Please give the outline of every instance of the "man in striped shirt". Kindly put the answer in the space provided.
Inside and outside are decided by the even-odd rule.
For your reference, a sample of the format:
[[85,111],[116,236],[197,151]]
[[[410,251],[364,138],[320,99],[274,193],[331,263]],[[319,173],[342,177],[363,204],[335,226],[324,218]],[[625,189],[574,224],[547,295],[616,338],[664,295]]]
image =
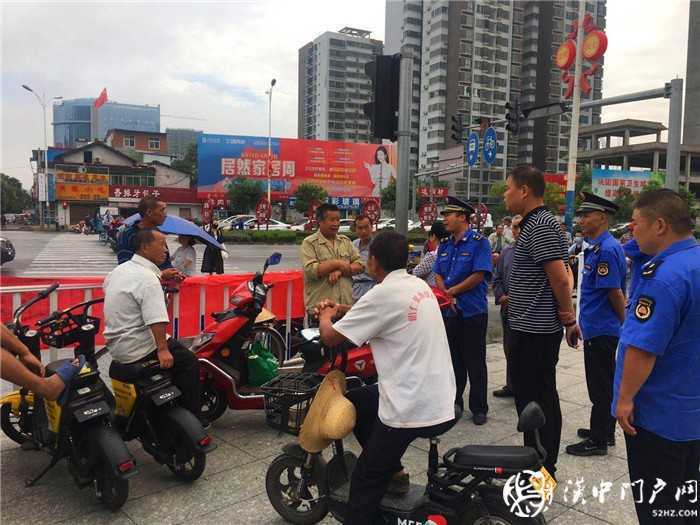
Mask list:
[[[575,347],[581,335],[576,319],[571,298],[571,288],[567,272],[567,245],[559,223],[544,205],[545,180],[541,171],[531,166],[520,166],[508,177],[504,200],[509,211],[523,216],[520,235],[516,243],[509,282],[508,319],[510,334],[509,347],[512,359],[512,379],[517,410],[519,414],[529,402],[536,401],[544,411],[546,423],[540,432],[542,442],[547,454],[544,465],[551,474],[555,474],[561,435],[562,418],[556,383],[556,368],[562,336],[562,325],[565,329],[568,345]],[[530,432],[524,435],[525,446],[535,447],[534,436]]]

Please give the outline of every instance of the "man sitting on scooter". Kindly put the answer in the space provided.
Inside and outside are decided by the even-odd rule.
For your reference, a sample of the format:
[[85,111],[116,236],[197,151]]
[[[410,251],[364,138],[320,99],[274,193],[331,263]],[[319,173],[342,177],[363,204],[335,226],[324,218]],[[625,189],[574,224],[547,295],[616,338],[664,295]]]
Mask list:
[[117,363],[128,364],[157,359],[163,369],[172,369],[173,381],[182,392],[185,407],[198,417],[200,410],[199,381],[199,366],[194,354],[173,338],[166,339],[166,328],[169,322],[169,318],[161,282],[161,272],[157,266],[165,261],[167,253],[166,236],[155,229],[146,228],[138,230],[134,238],[135,253],[130,260],[121,264],[108,274],[104,282],[104,337],[112,357]]
[[[347,340],[358,346],[369,340],[378,372],[378,383],[350,391],[346,394],[357,410],[357,420],[354,432],[363,449],[352,475],[346,524],[354,525],[371,523],[388,488],[395,493],[406,493],[408,489],[408,474],[403,471],[400,460],[411,442],[418,437],[438,435],[448,429],[455,417],[454,401],[456,386],[448,342],[438,303],[429,286],[422,280],[406,272],[408,257],[408,243],[406,237],[396,232],[386,231],[377,235],[370,245],[367,266],[368,272],[379,283],[350,308],[327,301],[318,305],[321,339],[327,346],[335,346]],[[333,325],[333,319],[346,310],[346,314]]]

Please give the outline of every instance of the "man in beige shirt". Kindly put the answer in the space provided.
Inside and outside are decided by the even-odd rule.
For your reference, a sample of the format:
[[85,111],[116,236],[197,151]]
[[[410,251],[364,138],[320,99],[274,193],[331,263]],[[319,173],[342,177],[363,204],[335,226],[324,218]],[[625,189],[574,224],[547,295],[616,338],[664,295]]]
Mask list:
[[301,260],[304,270],[304,286],[305,306],[308,312],[312,312],[315,306],[322,301],[329,299],[340,304],[352,304],[352,275],[360,273],[365,269],[358,251],[347,236],[337,234],[340,223],[340,211],[337,206],[330,204],[323,204],[316,209],[316,216],[319,227],[317,232],[307,237],[303,242],[301,248]]

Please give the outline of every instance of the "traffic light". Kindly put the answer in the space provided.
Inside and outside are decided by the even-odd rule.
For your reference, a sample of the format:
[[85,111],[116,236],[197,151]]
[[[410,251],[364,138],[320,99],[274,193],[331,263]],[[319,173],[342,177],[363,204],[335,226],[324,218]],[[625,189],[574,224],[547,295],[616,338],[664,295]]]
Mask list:
[[519,130],[520,121],[524,116],[520,107],[519,99],[516,100],[513,107],[508,101],[505,105],[505,109],[507,110],[505,117],[506,121],[506,130],[512,133],[517,134]]
[[372,133],[375,138],[395,140],[398,126],[399,83],[400,71],[400,54],[394,55],[377,55],[374,61],[365,64],[365,72],[372,82],[372,102],[362,105],[365,114],[371,122]]
[[460,144],[463,142],[464,132],[463,122],[461,113],[457,115],[452,115],[451,118],[452,124],[451,128],[452,132],[452,138],[456,143]]

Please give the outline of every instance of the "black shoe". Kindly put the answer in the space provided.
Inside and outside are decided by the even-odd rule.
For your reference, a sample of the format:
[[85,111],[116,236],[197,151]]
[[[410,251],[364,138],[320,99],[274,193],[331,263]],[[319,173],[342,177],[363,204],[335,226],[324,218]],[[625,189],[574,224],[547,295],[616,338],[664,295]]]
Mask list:
[[590,438],[573,445],[566,446],[566,452],[571,455],[584,457],[593,456],[603,456],[607,455],[607,446],[598,444],[594,442]]
[[478,426],[486,424],[487,418],[486,414],[480,413],[482,414],[474,414],[473,419],[473,423]]
[[[577,436],[583,439],[587,439],[591,437],[590,429],[584,428],[579,428],[577,431]],[[614,431],[608,438],[607,447],[614,447],[616,443]]]
[[514,395],[512,389],[507,386],[505,386],[501,388],[501,389],[493,391],[493,395],[496,397],[501,398],[513,397]]

